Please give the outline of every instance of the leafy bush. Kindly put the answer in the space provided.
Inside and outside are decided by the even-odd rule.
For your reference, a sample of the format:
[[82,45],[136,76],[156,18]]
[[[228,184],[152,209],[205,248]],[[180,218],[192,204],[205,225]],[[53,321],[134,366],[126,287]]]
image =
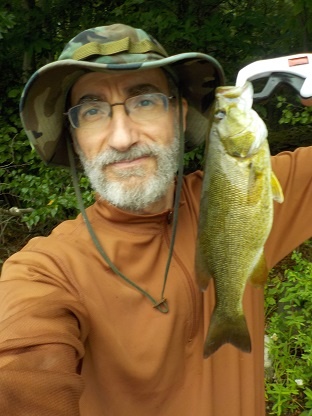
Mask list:
[[[10,192],[17,196],[22,202],[25,207],[34,209],[32,212],[23,216],[23,221],[31,228],[39,223],[52,222],[53,218],[58,222],[75,217],[78,213],[76,196],[73,188],[71,176],[69,171],[64,169],[48,168],[42,164],[40,167],[38,174],[28,174],[20,171],[19,169],[11,171]],[[84,202],[88,205],[93,202],[93,193],[90,189],[88,180],[82,176],[80,178],[80,189],[82,190]]]
[[[22,220],[26,223],[29,229],[35,226],[40,222],[54,224],[68,218],[76,216],[78,212],[76,198],[69,169],[48,168],[39,158],[31,148],[25,133],[22,128],[18,113],[14,110],[18,105],[20,90],[16,88],[8,91],[7,98],[12,102],[12,106],[2,106],[2,112],[0,116],[0,181],[1,189],[0,202],[5,209],[15,205],[23,209],[30,207],[33,211],[24,215]],[[81,174],[79,179],[85,205],[92,203],[94,196],[90,188],[88,180]]]
[[282,109],[282,115],[279,121],[280,124],[301,125],[307,125],[312,124],[312,107],[303,106],[300,102],[298,98],[293,102],[291,102],[285,97],[280,96],[276,98],[278,99],[277,108]]
[[[269,356],[272,364],[271,372],[266,379],[266,392],[268,405],[270,409],[269,415],[284,416],[312,416],[312,283],[312,263],[302,256],[302,252],[294,251],[291,257],[291,263],[277,273],[273,270],[268,284],[265,291],[266,320],[267,324],[266,332],[269,340],[268,345]],[[311,242],[306,244],[311,251],[312,247]]]

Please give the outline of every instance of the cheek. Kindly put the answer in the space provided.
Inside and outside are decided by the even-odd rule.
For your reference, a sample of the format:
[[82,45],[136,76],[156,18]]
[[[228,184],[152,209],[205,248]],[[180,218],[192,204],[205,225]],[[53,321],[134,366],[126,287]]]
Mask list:
[[155,122],[149,124],[149,125],[146,131],[147,135],[154,141],[166,145],[170,144],[173,140],[176,133],[176,127],[175,129],[176,122],[173,114],[169,117],[167,117],[162,120],[162,119],[155,120]]
[[85,157],[89,159],[97,155],[101,151],[103,150],[103,141],[92,132],[92,133],[87,130],[83,131],[84,130],[75,130],[72,134],[75,150],[80,150],[85,156]]

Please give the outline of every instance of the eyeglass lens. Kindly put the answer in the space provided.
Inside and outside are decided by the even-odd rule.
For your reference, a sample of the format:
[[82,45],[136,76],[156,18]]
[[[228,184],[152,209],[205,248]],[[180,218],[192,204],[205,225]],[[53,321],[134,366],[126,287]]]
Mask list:
[[150,94],[144,94],[128,98],[124,102],[111,104],[107,102],[94,100],[85,102],[69,109],[68,114],[70,122],[74,128],[94,128],[100,123],[101,125],[109,120],[112,115],[112,107],[119,105],[123,105],[128,116],[135,122],[148,121],[158,118],[165,114],[168,110],[168,100],[173,98],[160,93],[152,93]]

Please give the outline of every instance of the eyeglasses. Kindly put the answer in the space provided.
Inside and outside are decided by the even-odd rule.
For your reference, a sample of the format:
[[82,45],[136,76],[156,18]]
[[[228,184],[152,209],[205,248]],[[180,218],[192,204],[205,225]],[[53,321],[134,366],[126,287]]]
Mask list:
[[175,99],[174,95],[169,97],[162,93],[151,93],[149,94],[144,94],[131,97],[122,102],[111,104],[107,102],[98,100],[92,100],[84,102],[69,109],[64,115],[67,115],[73,128],[95,128],[104,126],[112,116],[112,107],[119,105],[124,105],[126,113],[132,121],[139,123],[156,119],[167,113],[169,106],[169,100]]

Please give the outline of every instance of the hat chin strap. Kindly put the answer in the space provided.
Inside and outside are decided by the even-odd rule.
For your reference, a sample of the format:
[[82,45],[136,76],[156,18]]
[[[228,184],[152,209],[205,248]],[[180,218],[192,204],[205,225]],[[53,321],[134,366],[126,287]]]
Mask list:
[[164,278],[163,285],[160,297],[160,300],[157,300],[134,282],[127,277],[115,266],[106,253],[91,225],[85,209],[79,185],[75,160],[71,140],[67,135],[66,141],[71,173],[74,187],[79,209],[81,213],[92,240],[99,253],[114,273],[117,275],[151,301],[154,308],[163,313],[168,313],[169,311],[168,301],[165,297],[165,289],[172,257],[177,229],[179,208],[182,187],[183,179],[184,151],[184,138],[183,115],[183,111],[181,95],[179,94],[178,100],[179,112],[179,134],[180,140],[179,163],[174,205],[172,233],[171,236],[168,257],[164,274]]

